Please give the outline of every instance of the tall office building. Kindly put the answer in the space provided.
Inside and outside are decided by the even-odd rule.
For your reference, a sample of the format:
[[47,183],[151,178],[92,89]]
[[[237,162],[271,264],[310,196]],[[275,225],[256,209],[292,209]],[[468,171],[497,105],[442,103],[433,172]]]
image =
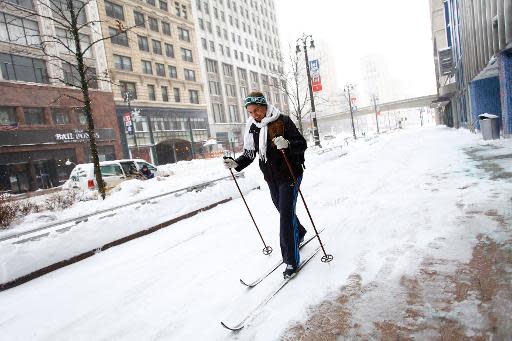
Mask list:
[[[53,1],[50,8],[47,2],[27,0],[6,0],[0,2],[0,192],[17,193],[60,186],[67,178],[73,166],[66,166],[66,159],[76,163],[91,162],[91,157],[86,117],[82,110],[83,104],[81,91],[77,89],[79,77],[76,67],[75,45],[65,19],[71,17],[65,1]],[[94,119],[98,154],[101,160],[110,160],[121,157],[121,147],[110,83],[97,79],[107,68],[101,33],[91,22],[98,20],[98,10],[95,1],[87,2],[85,6],[77,0],[78,24],[83,26],[80,30],[82,50],[90,46],[84,56],[89,81],[92,115]]]
[[[450,126],[459,127],[468,125],[479,129],[479,115],[485,113],[494,114],[498,116],[501,128],[506,135],[512,134],[512,0],[496,0],[480,1],[458,0],[443,0],[442,7],[447,45],[450,55],[438,62],[453,60],[445,66],[446,76],[455,78],[455,89],[444,96],[440,90],[439,102],[444,110],[443,123]],[[441,8],[441,0],[433,0],[432,8]]]
[[360,63],[364,89],[365,98],[360,98],[360,105],[366,104],[374,106],[373,100],[374,96],[377,100],[377,103],[386,103],[397,99],[396,90],[397,83],[394,82],[389,72],[388,64],[384,56],[376,54],[370,54],[372,55],[367,55],[361,59]]
[[[112,80],[114,97],[125,157],[139,157],[160,164],[192,159],[203,153],[202,147],[209,135],[208,120],[203,93],[203,82],[198,55],[194,22],[191,13],[191,2],[186,0],[175,1],[157,0],[102,0],[98,1],[103,35],[111,38],[105,41],[105,47],[110,76]],[[118,25],[129,30],[120,33]]]
[[202,71],[205,76],[205,95],[211,132],[212,136],[227,149],[239,149],[243,144],[243,132],[247,114],[243,106],[243,99],[250,91],[261,90],[270,102],[284,113],[288,113],[288,101],[281,89],[282,85],[279,74],[282,74],[282,65],[281,48],[277,27],[274,0],[215,0],[211,1],[195,0],[194,13],[198,35],[199,53]]

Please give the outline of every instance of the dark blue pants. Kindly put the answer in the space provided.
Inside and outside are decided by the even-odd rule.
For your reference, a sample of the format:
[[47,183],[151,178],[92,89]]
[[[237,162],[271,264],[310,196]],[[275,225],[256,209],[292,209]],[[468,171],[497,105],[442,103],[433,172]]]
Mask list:
[[282,256],[284,263],[296,266],[300,263],[299,249],[299,238],[307,232],[296,216],[296,204],[298,192],[298,188],[302,179],[301,175],[297,180],[297,184],[289,183],[280,183],[268,182],[269,187],[273,203],[280,214],[280,244]]

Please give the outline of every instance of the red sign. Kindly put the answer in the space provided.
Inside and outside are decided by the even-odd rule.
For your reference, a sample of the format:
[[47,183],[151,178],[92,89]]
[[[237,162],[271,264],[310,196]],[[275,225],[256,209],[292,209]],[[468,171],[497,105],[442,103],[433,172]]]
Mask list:
[[312,88],[313,92],[318,92],[322,91],[322,87],[320,74],[312,77]]

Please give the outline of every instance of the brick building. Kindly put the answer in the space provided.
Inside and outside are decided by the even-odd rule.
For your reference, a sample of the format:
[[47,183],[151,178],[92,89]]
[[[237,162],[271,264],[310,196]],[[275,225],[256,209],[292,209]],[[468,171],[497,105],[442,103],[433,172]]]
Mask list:
[[[72,167],[64,165],[67,159],[76,163],[90,162],[90,151],[86,129],[86,120],[79,100],[83,95],[75,86],[77,81],[76,60],[73,54],[74,45],[68,29],[49,19],[62,13],[57,8],[48,13],[48,7],[39,1],[27,1],[7,0],[0,3],[0,192],[17,193],[58,186],[67,179]],[[100,80],[95,74],[102,74],[106,69],[106,59],[100,33],[91,24],[82,26],[80,33],[83,44],[95,41],[84,57],[84,61],[90,74],[91,104],[96,130],[100,160],[121,158],[121,148],[114,102],[109,82]],[[91,1],[81,10],[80,23],[90,22],[99,16],[96,3]],[[54,43],[56,39],[69,45],[65,46]]]

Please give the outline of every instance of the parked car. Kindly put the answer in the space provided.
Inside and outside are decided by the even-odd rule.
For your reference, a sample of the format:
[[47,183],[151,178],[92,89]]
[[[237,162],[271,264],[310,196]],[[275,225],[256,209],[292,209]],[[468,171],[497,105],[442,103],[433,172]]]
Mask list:
[[[100,169],[102,176],[107,188],[112,188],[124,181],[130,179],[144,179],[140,171],[145,164],[154,175],[167,176],[170,174],[160,174],[156,166],[142,159],[120,159],[122,160],[104,161],[100,162]],[[64,186],[68,188],[92,189],[96,189],[97,185],[94,173],[94,167],[93,163],[89,163],[85,164],[76,164]]]
[[[64,187],[71,188],[79,188],[84,190],[89,189],[97,189],[97,184],[94,173],[94,163],[88,163],[86,164],[77,164],[72,171],[69,178],[64,185]],[[111,188],[116,186],[123,181],[127,179],[127,176],[119,162],[115,161],[102,161],[100,164],[100,169],[102,176],[107,188]]]

